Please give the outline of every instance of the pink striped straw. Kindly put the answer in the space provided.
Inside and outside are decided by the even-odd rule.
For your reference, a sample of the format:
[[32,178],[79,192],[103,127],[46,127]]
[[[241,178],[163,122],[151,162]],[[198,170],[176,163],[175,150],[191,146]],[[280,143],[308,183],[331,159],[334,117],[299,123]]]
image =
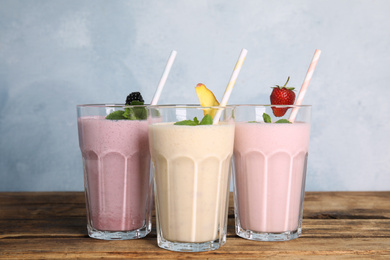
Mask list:
[[[304,97],[308,88],[310,81],[313,75],[315,69],[317,65],[321,52],[321,50],[316,49],[310,65],[302,85],[295,103],[295,105],[301,105]],[[289,121],[293,123],[295,120],[298,110],[298,108],[294,108],[291,113],[290,118],[289,116]]]

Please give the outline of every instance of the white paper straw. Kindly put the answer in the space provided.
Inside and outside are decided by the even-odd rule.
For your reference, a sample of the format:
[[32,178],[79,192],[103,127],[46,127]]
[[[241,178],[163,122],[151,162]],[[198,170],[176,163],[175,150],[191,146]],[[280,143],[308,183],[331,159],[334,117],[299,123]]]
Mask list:
[[176,57],[177,52],[174,50],[173,50],[170,55],[161,78],[156,90],[153,98],[151,102],[151,105],[156,105],[159,99],[163,88],[165,84],[172,66]]
[[[310,81],[313,75],[315,69],[317,65],[321,52],[321,50],[316,49],[313,57],[306,75],[302,85],[295,103],[295,105],[301,105],[304,97],[308,88]],[[295,120],[298,110],[298,108],[294,108],[291,113],[289,119],[289,121],[293,123]]]
[[[229,82],[227,86],[223,97],[220,103],[220,106],[224,107],[226,106],[229,99],[234,86],[241,69],[247,54],[247,50],[246,49],[242,49],[239,57],[237,61]],[[222,109],[219,109],[215,115],[213,120],[213,124],[218,124],[220,117],[222,113]]]

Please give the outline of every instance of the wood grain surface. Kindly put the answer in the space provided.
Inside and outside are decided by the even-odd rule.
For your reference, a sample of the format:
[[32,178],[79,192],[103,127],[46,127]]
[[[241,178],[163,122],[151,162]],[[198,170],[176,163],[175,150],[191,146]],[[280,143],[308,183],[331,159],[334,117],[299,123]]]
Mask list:
[[246,240],[236,236],[234,230],[234,212],[232,196],[230,201],[227,243],[216,251],[193,253],[178,253],[161,249],[157,246],[155,229],[145,238],[137,240],[115,241],[106,241],[89,238],[86,229],[86,212],[83,192],[26,192],[14,193],[2,192],[0,196],[0,259],[88,259],[105,258],[120,259],[139,258],[146,259],[150,258],[173,259],[183,258],[202,259],[259,259],[263,258],[318,259],[328,258],[333,259],[390,259],[390,192],[306,192],[304,207],[303,234],[300,238],[291,241],[281,242],[261,242]]

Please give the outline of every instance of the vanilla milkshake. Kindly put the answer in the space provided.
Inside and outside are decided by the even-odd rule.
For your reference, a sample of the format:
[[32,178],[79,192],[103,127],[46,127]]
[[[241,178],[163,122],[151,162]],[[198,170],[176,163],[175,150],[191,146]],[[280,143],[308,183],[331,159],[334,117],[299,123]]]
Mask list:
[[298,237],[301,232],[301,227],[307,162],[309,145],[310,123],[297,121],[293,123],[236,122],[234,153],[234,173],[236,212],[236,231],[239,236],[256,240],[287,240]]
[[148,125],[147,120],[109,120],[102,116],[82,116],[78,117],[79,141],[83,159],[88,226],[89,235],[94,238],[109,239],[126,239],[144,237],[151,229],[151,193],[152,187],[151,183],[149,147],[147,129]]
[[217,125],[201,125],[197,126],[175,125],[171,123],[150,124],[149,129],[150,150],[154,169],[157,221],[158,242],[160,247],[177,251],[186,251],[186,245],[190,251],[191,244],[199,244],[198,251],[215,249],[224,244],[226,239],[226,226],[231,163],[233,150],[234,124],[230,123],[221,123]]

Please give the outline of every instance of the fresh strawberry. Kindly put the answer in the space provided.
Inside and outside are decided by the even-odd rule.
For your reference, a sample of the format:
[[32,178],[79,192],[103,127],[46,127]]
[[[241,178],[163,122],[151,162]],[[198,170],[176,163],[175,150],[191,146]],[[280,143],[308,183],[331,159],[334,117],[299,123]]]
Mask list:
[[[295,97],[294,88],[286,87],[287,84],[290,78],[289,76],[286,82],[282,87],[277,85],[274,87],[272,92],[270,96],[270,100],[272,105],[293,105],[295,100]],[[273,112],[276,117],[281,117],[286,113],[288,108],[280,108],[272,107]]]

